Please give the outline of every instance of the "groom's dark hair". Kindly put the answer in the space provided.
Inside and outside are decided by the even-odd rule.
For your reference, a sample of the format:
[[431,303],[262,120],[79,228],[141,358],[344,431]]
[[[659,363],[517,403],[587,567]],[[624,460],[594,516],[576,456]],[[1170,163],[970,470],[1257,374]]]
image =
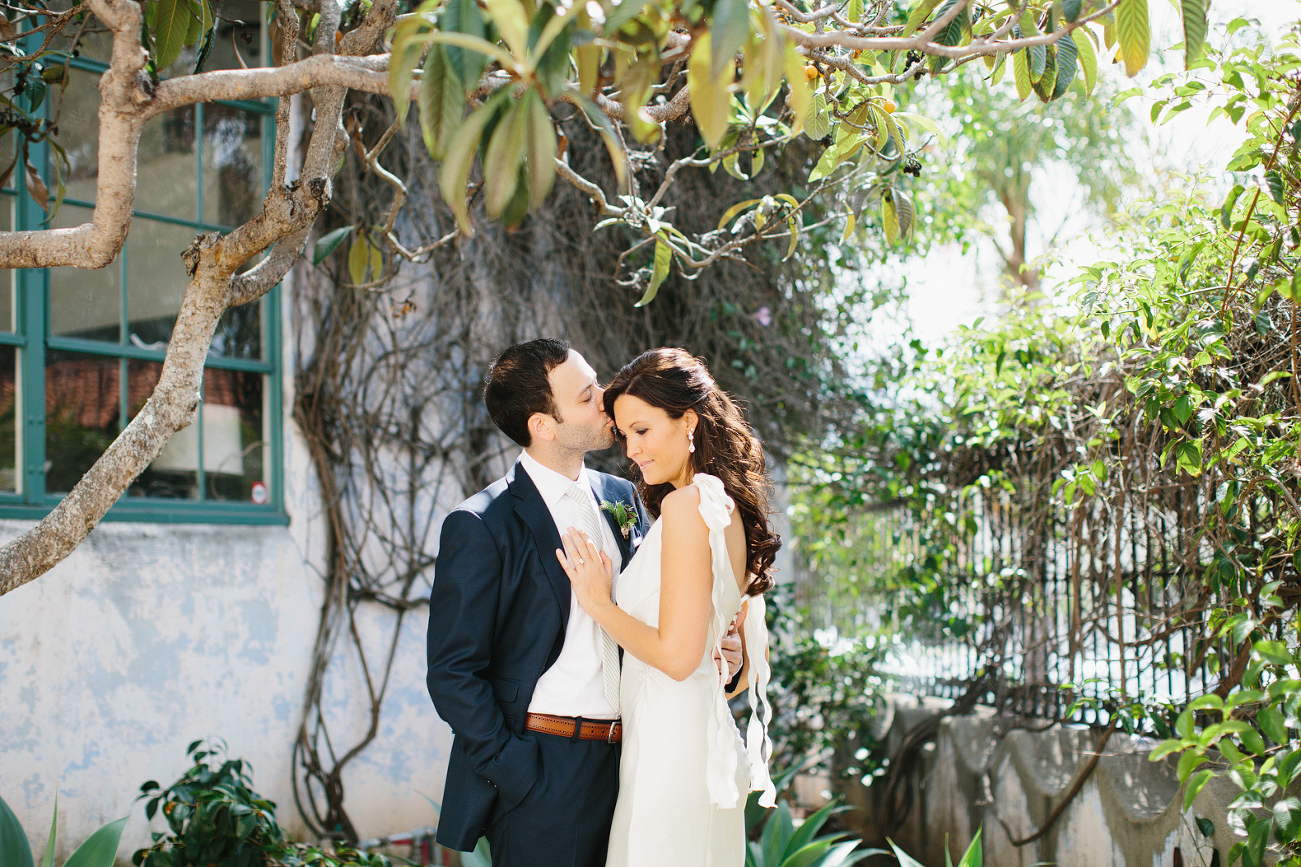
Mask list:
[[567,360],[570,350],[570,342],[560,339],[540,338],[505,349],[489,366],[484,391],[484,398],[489,414],[500,430],[521,446],[528,447],[532,437],[528,430],[528,419],[535,413],[545,413],[560,420],[548,377],[550,371]]

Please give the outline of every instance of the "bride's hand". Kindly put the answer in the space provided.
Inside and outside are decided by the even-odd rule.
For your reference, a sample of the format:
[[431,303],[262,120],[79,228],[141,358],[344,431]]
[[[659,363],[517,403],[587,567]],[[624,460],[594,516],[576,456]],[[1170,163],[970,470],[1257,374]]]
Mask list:
[[590,615],[594,616],[601,606],[611,604],[613,577],[612,561],[587,535],[570,526],[567,533],[562,536],[563,550],[557,549],[556,554],[571,583],[572,588],[580,605]]

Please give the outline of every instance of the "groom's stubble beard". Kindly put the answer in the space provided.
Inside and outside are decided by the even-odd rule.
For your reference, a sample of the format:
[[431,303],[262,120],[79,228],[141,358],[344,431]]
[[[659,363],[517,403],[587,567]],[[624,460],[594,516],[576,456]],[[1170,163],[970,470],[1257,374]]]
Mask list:
[[605,421],[608,417],[601,415],[603,421],[593,424],[581,424],[574,422],[566,422],[557,410],[555,417],[559,424],[557,439],[560,445],[579,453],[584,454],[593,451],[600,451],[610,448],[615,442],[613,426]]

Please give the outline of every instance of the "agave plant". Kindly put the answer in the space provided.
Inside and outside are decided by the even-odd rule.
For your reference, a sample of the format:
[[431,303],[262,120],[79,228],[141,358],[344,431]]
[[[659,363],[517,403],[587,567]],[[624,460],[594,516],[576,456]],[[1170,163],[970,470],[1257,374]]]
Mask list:
[[[888,853],[880,849],[857,849],[861,841],[846,833],[834,833],[818,836],[818,832],[830,816],[844,808],[831,803],[807,818],[797,827],[785,801],[780,801],[776,810],[769,815],[758,840],[749,842],[746,857],[746,867],[847,867],[871,855]],[[756,815],[747,809],[747,815]]]
[[[126,816],[100,828],[84,841],[64,863],[62,867],[112,867],[115,859]],[[36,867],[26,834],[16,816],[0,797],[0,864],[4,867]],[[57,796],[48,840],[41,867],[53,867],[55,843],[57,831]]]
[[[971,843],[959,861],[958,867],[982,867],[983,863],[981,836],[981,829],[978,829]],[[923,867],[925,866],[902,851],[893,841],[889,841],[899,862],[900,867]],[[945,859],[946,867],[954,867],[946,845],[945,850]]]

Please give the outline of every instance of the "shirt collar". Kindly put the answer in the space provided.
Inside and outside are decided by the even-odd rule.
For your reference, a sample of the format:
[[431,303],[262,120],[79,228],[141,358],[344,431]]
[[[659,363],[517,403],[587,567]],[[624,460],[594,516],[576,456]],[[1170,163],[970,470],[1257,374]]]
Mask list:
[[573,484],[580,484],[587,490],[591,491],[591,484],[587,476],[586,468],[583,469],[577,482],[556,471],[544,466],[525,451],[521,453],[518,462],[525,470],[537,488],[544,501],[549,508],[557,504]]

